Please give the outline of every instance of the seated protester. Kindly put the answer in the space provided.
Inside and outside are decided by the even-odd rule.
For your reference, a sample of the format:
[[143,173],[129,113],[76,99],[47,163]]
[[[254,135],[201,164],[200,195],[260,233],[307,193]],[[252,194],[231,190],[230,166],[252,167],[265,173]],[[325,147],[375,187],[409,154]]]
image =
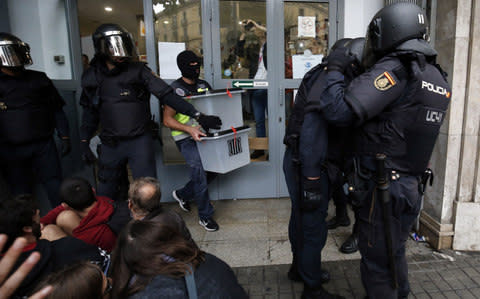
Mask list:
[[47,277],[41,281],[37,287],[38,291],[43,287],[48,285],[54,287],[52,292],[46,299],[105,299],[110,298],[110,294],[112,287],[111,279],[107,278],[98,266],[89,262],[83,261],[84,262],[75,263],[48,275]]
[[155,211],[161,211],[160,202],[161,198],[161,194],[160,185],[157,179],[149,177],[142,177],[134,180],[130,185],[128,193],[128,208],[130,209],[131,215],[134,220],[143,220],[146,216]]
[[34,252],[40,253],[40,259],[23,281],[13,296],[21,297],[31,292],[39,281],[45,276],[67,265],[80,261],[90,261],[95,263],[104,269],[108,266],[110,261],[109,256],[95,246],[90,245],[80,240],[65,235],[60,232],[52,232],[57,227],[49,225],[42,230],[51,234],[56,234],[58,240],[52,241],[40,238],[42,233],[39,220],[40,220],[39,211],[36,207],[34,201],[31,196],[24,196],[0,202],[0,234],[5,234],[9,237],[2,253],[5,253],[6,249],[10,247],[15,239],[19,237],[24,237],[27,241],[27,245],[23,250],[14,267],[16,269]]
[[150,220],[130,221],[119,236],[112,263],[112,278],[114,282],[112,293],[113,298],[157,298],[161,293],[161,298],[188,298],[186,282],[191,276],[186,274],[193,272],[194,288],[199,298],[248,298],[247,294],[239,284],[232,270],[227,264],[211,254],[202,252],[193,240],[182,218],[176,212],[161,212]]
[[[41,223],[45,225],[50,224],[55,224],[63,230],[66,234],[79,239],[89,244],[95,245],[105,250],[110,252],[114,247],[117,235],[108,224],[111,219],[116,216],[114,203],[110,198],[99,196],[95,196],[94,192],[89,182],[81,178],[68,178],[63,181],[60,188],[60,199],[62,203],[57,207],[41,218]],[[124,224],[130,220],[130,216],[122,214],[122,218]]]

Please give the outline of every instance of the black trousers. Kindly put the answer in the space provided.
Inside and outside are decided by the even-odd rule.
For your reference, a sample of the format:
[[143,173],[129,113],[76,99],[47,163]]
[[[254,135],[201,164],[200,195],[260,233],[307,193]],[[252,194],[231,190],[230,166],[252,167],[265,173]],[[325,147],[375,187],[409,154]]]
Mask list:
[[141,177],[152,177],[156,178],[156,167],[153,142],[152,136],[148,134],[144,134],[136,137],[123,140],[117,141],[115,145],[108,145],[103,143],[100,145],[98,165],[99,169],[98,174],[99,183],[97,193],[99,195],[108,197],[114,200],[118,199],[119,189],[121,184],[128,184],[128,180],[125,182],[125,171],[127,162],[132,172],[133,179]]
[[392,245],[396,266],[399,288],[394,290],[391,283],[392,279],[388,262],[389,261],[386,246],[384,225],[382,209],[382,204],[376,198],[375,194],[370,194],[366,203],[361,207],[356,210],[356,216],[358,228],[359,240],[359,247],[362,258],[360,267],[363,284],[368,295],[369,299],[400,298],[406,298],[410,291],[408,279],[408,272],[405,251],[405,245],[412,226],[420,210],[421,200],[421,196],[418,185],[418,178],[411,176],[404,176],[396,180],[390,182],[390,190],[391,202],[389,207],[392,217],[391,223]]
[[62,178],[62,174],[60,161],[55,143],[53,137],[46,140],[20,145],[0,144],[0,164],[4,178],[13,196],[21,194],[33,193],[34,178],[43,184],[51,204],[54,207],[60,204],[58,193]]

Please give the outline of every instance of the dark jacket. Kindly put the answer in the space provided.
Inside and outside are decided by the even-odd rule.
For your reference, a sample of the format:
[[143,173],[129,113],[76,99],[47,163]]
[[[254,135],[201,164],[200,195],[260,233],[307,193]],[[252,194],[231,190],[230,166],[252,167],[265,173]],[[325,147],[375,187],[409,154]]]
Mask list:
[[82,74],[82,86],[83,90],[80,103],[83,108],[83,115],[79,138],[89,140],[100,125],[101,129],[100,137],[114,138],[119,137],[132,137],[144,134],[151,118],[150,105],[150,94],[156,95],[161,104],[169,105],[177,111],[193,117],[197,111],[191,104],[185,101],[174,93],[171,87],[167,84],[142,62],[131,62],[108,71],[104,61],[99,59],[92,62],[92,66]]
[[35,287],[45,276],[66,266],[81,261],[90,261],[97,264],[104,270],[109,262],[109,256],[103,254],[98,248],[94,246],[72,237],[66,237],[52,242],[45,240],[40,240],[26,247],[18,259],[14,269],[16,269],[28,258],[31,253],[35,251],[41,253],[41,259],[23,281],[21,285],[17,290],[13,298],[22,297],[32,291]]
[[[205,261],[195,270],[194,275],[197,291],[198,298],[213,299],[229,299],[227,298],[237,299],[248,298],[248,296],[238,282],[231,268],[224,262],[218,258],[208,253],[205,256]],[[162,275],[157,275],[145,289],[128,298],[139,299],[173,298],[188,298],[185,281],[183,278],[173,278]]]
[[20,76],[9,76],[0,71],[0,143],[23,144],[51,138],[55,128],[60,137],[69,137],[69,128],[67,119],[63,111],[63,107],[65,103],[54,86],[51,80],[47,77],[45,73],[31,70],[25,70]]

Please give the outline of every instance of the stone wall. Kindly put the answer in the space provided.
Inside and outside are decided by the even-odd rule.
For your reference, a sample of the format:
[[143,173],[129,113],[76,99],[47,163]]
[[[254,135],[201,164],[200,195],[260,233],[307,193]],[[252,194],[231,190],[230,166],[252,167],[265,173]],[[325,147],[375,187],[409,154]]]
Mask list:
[[[421,217],[421,232],[428,237],[434,248],[450,248],[453,244],[454,249],[473,250],[480,250],[480,221],[473,215],[480,215],[479,182],[479,153],[480,91],[479,87],[480,77],[478,73],[480,66],[480,58],[474,53],[479,53],[479,38],[480,0],[437,0],[436,48],[439,53],[438,61],[449,74],[449,81],[452,86],[452,97],[447,120],[442,127],[431,161],[432,168],[435,173],[435,180],[433,188],[429,188],[425,197],[424,208]],[[477,236],[473,237],[472,232]]]

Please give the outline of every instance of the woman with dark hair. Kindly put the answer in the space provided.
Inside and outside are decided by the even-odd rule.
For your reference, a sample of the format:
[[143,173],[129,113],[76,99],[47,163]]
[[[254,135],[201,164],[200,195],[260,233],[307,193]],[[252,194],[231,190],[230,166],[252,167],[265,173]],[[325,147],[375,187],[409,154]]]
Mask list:
[[44,286],[49,285],[53,287],[52,293],[46,298],[51,299],[109,299],[112,286],[110,279],[106,277],[98,266],[89,262],[80,262],[66,267],[59,271],[52,273],[45,278],[37,287],[38,291]]
[[[182,218],[174,212],[162,212],[156,215],[152,215],[148,220],[133,221],[128,224],[119,236],[114,254],[112,268],[112,277],[115,282],[112,292],[114,298],[187,298],[196,292],[199,298],[248,298],[247,294],[239,284],[231,268],[224,262],[212,255],[201,251],[192,238]],[[188,282],[193,270],[193,283]]]

